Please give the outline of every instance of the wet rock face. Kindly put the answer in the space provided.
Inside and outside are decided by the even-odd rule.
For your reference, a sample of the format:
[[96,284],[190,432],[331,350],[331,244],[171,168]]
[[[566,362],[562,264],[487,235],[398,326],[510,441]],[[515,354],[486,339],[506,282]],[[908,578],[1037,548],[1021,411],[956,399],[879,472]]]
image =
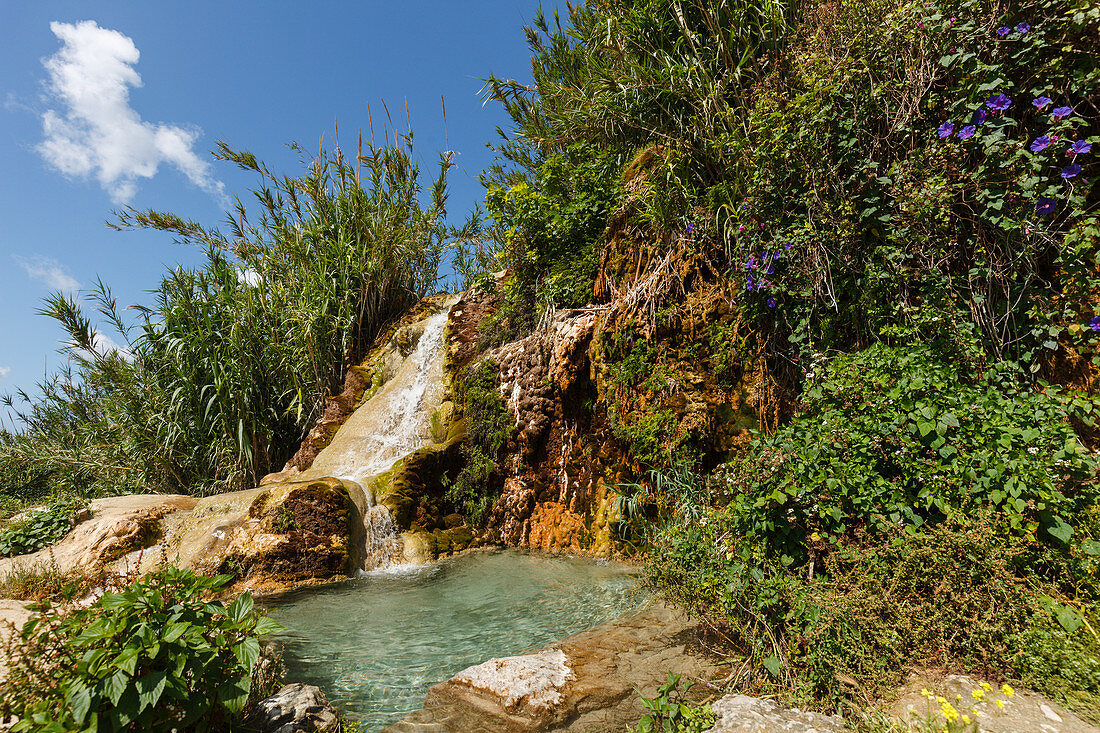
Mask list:
[[424,298],[414,306],[398,321],[385,330],[376,338],[365,359],[347,369],[342,393],[326,398],[322,416],[303,440],[298,450],[287,463],[282,472],[265,477],[261,484],[269,484],[292,478],[298,473],[309,469],[320,452],[329,445],[339,429],[363,402],[375,393],[381,385],[392,377],[397,367],[415,348],[424,327],[416,323],[441,308],[450,296],[445,293]]
[[502,485],[499,499],[490,511],[489,538],[508,545],[553,550],[605,553],[610,550],[605,501],[608,474],[614,474],[622,462],[613,440],[593,409],[596,399],[590,374],[589,349],[597,316],[589,311],[563,311],[526,337],[488,352],[486,356],[498,364],[501,394],[515,420],[516,432],[507,446],[500,470]]
[[284,687],[276,694],[259,702],[245,718],[244,723],[247,729],[263,733],[338,733],[341,728],[336,711],[321,690],[314,686],[296,683]]
[[353,572],[359,560],[354,551],[353,533],[362,523],[355,505],[346,486],[337,479],[321,479],[300,484],[260,491],[251,502],[246,515],[230,531],[218,570],[246,578],[268,578],[290,583],[311,578],[328,578]]

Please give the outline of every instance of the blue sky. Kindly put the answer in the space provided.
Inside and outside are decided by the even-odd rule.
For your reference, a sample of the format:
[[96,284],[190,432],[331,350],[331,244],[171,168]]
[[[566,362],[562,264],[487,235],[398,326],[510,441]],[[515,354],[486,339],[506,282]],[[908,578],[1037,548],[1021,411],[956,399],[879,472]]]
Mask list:
[[[255,180],[229,164],[213,161],[208,153],[219,139],[257,154],[276,170],[297,172],[296,157],[285,144],[297,140],[311,149],[339,123],[341,141],[351,149],[359,128],[366,130],[368,103],[378,131],[383,120],[382,99],[402,129],[407,103],[418,150],[429,172],[439,150],[456,150],[458,167],[451,176],[449,211],[459,221],[482,193],[476,176],[491,159],[485,146],[506,121],[498,106],[479,101],[480,80],[489,74],[529,78],[529,57],[521,26],[533,17],[539,0],[429,0],[304,3],[276,0],[241,2],[46,2],[8,3],[0,17],[0,394],[27,389],[58,366],[59,329],[48,319],[34,314],[43,296],[56,289],[78,292],[102,277],[123,305],[144,302],[166,266],[198,263],[199,254],[156,232],[111,232],[104,223],[120,205],[171,211],[210,225],[222,221],[226,197],[243,193]],[[446,128],[439,98],[446,99]]]

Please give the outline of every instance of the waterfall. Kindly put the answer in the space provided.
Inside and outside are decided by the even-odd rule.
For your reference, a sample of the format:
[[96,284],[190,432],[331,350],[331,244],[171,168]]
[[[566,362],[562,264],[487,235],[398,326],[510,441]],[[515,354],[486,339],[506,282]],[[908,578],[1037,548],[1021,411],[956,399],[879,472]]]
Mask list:
[[412,350],[405,355],[392,342],[385,356],[386,380],[375,395],[358,407],[337,432],[328,446],[319,453],[307,473],[311,476],[329,476],[355,482],[365,490],[367,505],[363,510],[366,539],[364,570],[375,570],[390,566],[402,559],[402,545],[389,510],[373,496],[371,484],[374,479],[392,468],[396,462],[432,441],[432,413],[440,406],[444,389],[444,334],[450,309],[457,298],[450,298],[441,310],[416,323],[404,328],[402,337],[406,342],[416,339]]

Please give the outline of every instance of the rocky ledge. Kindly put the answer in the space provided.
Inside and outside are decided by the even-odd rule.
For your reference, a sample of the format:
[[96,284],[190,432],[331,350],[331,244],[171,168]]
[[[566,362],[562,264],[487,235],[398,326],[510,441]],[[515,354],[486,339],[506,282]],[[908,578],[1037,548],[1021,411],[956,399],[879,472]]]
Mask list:
[[[388,729],[386,733],[512,733],[542,731],[594,732],[603,731],[621,733],[647,713],[640,698],[654,696],[671,669],[689,679],[705,680],[720,676],[723,667],[700,647],[698,626],[679,611],[658,601],[643,610],[523,655],[491,660],[467,669],[429,690],[424,707]],[[732,694],[711,704],[719,719],[712,730],[726,733],[775,731],[828,732],[843,730],[843,722],[838,718],[782,708],[768,701]],[[704,685],[695,689],[699,703],[714,697]]]

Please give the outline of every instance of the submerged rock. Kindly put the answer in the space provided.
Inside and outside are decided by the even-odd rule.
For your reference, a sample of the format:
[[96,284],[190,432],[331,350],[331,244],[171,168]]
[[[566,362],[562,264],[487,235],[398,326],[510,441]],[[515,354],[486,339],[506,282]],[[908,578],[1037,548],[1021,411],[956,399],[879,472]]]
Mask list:
[[254,730],[260,733],[337,733],[342,729],[336,711],[321,690],[314,686],[295,683],[284,687],[276,694],[259,702],[245,718],[244,723],[248,730]]

